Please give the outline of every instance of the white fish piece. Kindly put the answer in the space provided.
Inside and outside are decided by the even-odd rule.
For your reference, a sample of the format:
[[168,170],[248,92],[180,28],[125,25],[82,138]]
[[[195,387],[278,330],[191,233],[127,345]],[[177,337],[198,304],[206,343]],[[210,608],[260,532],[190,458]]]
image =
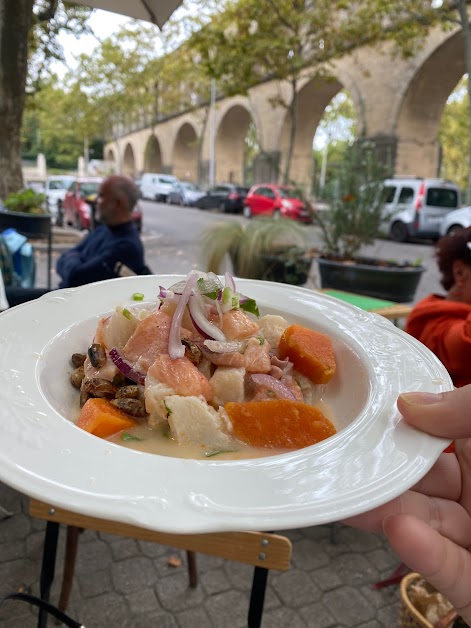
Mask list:
[[316,405],[320,399],[322,393],[325,386],[320,384],[315,384],[308,378],[297,371],[293,371],[292,375],[299,386],[301,390],[305,403],[311,405]]
[[275,315],[267,314],[259,319],[258,324],[265,338],[274,350],[277,349],[282,335],[284,331],[289,325],[288,321],[279,315]]
[[166,397],[175,395],[175,391],[169,386],[148,375],[147,376],[145,382],[145,401],[146,411],[149,413],[148,424],[151,429],[155,429],[167,422],[168,412],[165,402]]
[[245,401],[245,390],[244,386],[245,368],[239,368],[219,366],[216,370],[210,380],[214,391],[214,402],[219,406],[223,406],[228,402],[241,402]]
[[194,444],[210,448],[227,448],[230,444],[230,437],[222,431],[224,426],[220,416],[216,410],[207,404],[203,397],[171,395],[165,398],[165,405],[168,411],[168,422],[174,439],[180,444]]

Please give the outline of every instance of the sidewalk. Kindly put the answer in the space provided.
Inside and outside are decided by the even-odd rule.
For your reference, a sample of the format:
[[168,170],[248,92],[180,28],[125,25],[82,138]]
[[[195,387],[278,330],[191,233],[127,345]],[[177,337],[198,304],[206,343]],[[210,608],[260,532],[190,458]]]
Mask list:
[[[199,554],[197,558],[199,582],[197,589],[189,589],[185,552],[162,546],[107,534],[85,531],[80,537],[75,576],[69,606],[70,614],[89,628],[149,628],[239,628],[246,627],[253,568],[249,566]],[[391,628],[399,624],[399,586],[392,586],[373,591],[372,584],[391,575],[399,563],[382,537],[352,529],[339,523],[282,532],[293,541],[292,568],[284,573],[270,572],[262,628]],[[5,485],[0,484],[0,504],[11,516],[0,513],[0,594],[26,587],[39,594],[39,578],[45,524],[28,516],[28,499]],[[184,274],[198,265],[193,251],[168,246],[156,236],[145,241],[148,266],[160,273],[176,272]],[[21,603],[8,601],[0,609],[0,628],[28,628],[36,625],[36,611]],[[60,535],[56,574],[51,601],[57,603],[62,574],[65,534],[63,528]],[[42,249],[38,255],[38,285],[46,286],[46,254]],[[182,559],[182,566],[172,567],[168,559],[176,556]],[[54,272],[52,284],[57,287],[57,278]],[[54,250],[54,265],[59,251]]]

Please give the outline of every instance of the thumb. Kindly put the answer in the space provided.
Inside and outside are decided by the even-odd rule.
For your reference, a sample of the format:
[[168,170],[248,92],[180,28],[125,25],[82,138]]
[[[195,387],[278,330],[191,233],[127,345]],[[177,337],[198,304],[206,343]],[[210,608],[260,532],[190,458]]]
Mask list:
[[437,394],[418,392],[405,393],[399,396],[397,406],[406,421],[410,424],[432,435],[452,439],[466,438],[471,437],[471,384],[451,391]]

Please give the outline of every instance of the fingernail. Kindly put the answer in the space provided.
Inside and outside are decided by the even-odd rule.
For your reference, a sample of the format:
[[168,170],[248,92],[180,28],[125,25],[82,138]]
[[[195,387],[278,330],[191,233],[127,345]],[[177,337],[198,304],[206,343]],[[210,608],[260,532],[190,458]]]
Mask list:
[[404,393],[399,396],[402,401],[409,405],[429,405],[437,403],[442,400],[442,393],[416,392],[412,392],[408,393]]

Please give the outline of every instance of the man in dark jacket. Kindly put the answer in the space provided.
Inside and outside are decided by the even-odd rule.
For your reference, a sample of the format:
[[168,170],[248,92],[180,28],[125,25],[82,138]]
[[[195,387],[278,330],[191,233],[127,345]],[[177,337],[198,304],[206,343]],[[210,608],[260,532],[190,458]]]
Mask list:
[[102,280],[115,278],[124,274],[147,274],[148,270],[144,261],[144,250],[136,227],[132,218],[132,211],[139,197],[139,189],[129,177],[114,175],[105,179],[101,185],[97,200],[98,217],[101,224],[84,238],[78,245],[61,255],[57,263],[57,271],[61,278],[60,288],[74,287]]

